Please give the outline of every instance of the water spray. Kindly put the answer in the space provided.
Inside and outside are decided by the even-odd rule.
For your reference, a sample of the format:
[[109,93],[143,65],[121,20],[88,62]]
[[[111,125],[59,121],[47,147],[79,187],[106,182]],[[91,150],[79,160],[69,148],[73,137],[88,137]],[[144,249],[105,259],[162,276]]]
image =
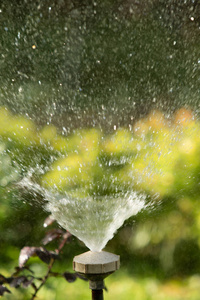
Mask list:
[[103,300],[103,289],[105,288],[104,281],[105,278],[119,269],[120,265],[120,256],[107,252],[103,251],[97,252],[89,251],[74,257],[73,262],[73,267],[74,271],[75,271],[89,280],[89,287],[92,291],[92,300]]

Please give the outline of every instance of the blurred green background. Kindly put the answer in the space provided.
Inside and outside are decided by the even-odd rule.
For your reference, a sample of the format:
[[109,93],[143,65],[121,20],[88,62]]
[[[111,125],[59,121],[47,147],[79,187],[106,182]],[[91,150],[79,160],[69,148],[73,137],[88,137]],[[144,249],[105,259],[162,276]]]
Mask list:
[[[200,220],[199,195],[200,185],[200,124],[198,119],[199,109],[200,51],[199,18],[200,6],[198,1],[163,1],[159,0],[145,1],[63,1],[11,1],[2,0],[0,4],[0,144],[0,272],[9,276],[17,262],[21,247],[39,245],[45,231],[42,225],[47,213],[40,208],[44,201],[39,193],[33,193],[17,185],[20,180],[31,173],[33,180],[48,189],[54,189],[55,182],[59,191],[75,191],[76,195],[105,195],[121,191],[132,190],[145,191],[151,207],[125,223],[105,249],[121,256],[121,269],[106,281],[109,292],[105,294],[105,299],[136,299],[140,300],[163,299],[199,299],[200,240],[199,236]],[[39,294],[40,299],[90,299],[88,284],[79,280],[72,284],[52,278]],[[67,246],[55,269],[62,270],[70,269],[73,256],[88,250],[82,243],[73,238],[72,243]],[[12,295],[6,295],[5,299],[30,299],[30,291],[14,290]],[[41,274],[45,273],[45,267],[33,258],[33,268]],[[86,166],[85,173],[79,174],[80,163]]]

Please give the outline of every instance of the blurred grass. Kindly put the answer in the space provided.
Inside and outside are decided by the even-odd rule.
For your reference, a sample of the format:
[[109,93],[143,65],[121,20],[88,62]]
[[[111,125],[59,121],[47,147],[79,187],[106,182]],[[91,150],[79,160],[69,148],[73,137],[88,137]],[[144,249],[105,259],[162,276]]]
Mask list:
[[[160,281],[156,278],[152,277],[144,277],[142,278],[132,277],[123,268],[111,275],[105,281],[108,291],[104,291],[104,300],[125,299],[130,300],[134,299],[139,300],[199,300],[200,284],[200,276],[197,274],[186,278],[182,280],[178,279],[172,279],[164,281]],[[68,283],[63,279],[49,279],[47,283],[38,294],[39,300],[62,300],[67,299],[86,300],[91,298],[91,293],[88,282],[78,280],[72,284]],[[13,295],[5,294],[4,299],[10,300],[15,299],[22,300],[26,300],[30,299],[30,289],[25,293],[20,288],[17,290],[11,288]]]

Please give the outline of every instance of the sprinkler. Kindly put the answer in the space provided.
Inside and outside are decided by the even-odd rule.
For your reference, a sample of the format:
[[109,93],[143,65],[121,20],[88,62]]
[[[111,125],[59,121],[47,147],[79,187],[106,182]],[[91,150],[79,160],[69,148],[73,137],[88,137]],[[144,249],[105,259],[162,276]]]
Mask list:
[[119,269],[120,263],[120,256],[104,251],[98,252],[89,251],[74,257],[73,262],[73,270],[80,274],[89,280],[89,286],[92,291],[92,300],[103,300],[103,289],[105,288],[104,281],[105,278],[114,272]]

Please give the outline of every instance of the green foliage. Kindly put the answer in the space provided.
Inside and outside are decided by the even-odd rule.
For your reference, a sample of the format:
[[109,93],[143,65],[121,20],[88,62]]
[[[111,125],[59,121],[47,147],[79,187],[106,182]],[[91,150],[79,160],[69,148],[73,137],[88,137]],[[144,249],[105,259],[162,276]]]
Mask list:
[[[113,134],[106,135],[100,130],[94,128],[77,130],[72,135],[61,135],[55,126],[51,125],[38,129],[31,120],[17,115],[13,115],[5,108],[1,108],[1,143],[2,147],[1,160],[1,186],[2,200],[1,220],[4,221],[4,214],[10,214],[7,204],[17,197],[32,201],[37,196],[40,206],[42,202],[41,195],[30,192],[19,192],[19,187],[13,184],[26,176],[31,176],[32,181],[53,192],[66,193],[72,197],[85,198],[89,196],[95,197],[121,193],[132,190],[143,191],[148,195],[149,199],[153,199],[153,210],[143,215],[137,217],[137,226],[128,243],[130,244],[129,253],[135,253],[139,258],[143,248],[153,259],[157,260],[159,268],[166,272],[184,273],[180,266],[184,259],[179,253],[181,248],[179,244],[194,240],[197,256],[193,254],[190,262],[190,252],[187,254],[191,272],[195,272],[199,263],[196,259],[198,256],[200,241],[199,237],[200,213],[198,206],[199,192],[199,175],[200,165],[198,160],[200,145],[199,133],[200,129],[199,121],[194,119],[192,112],[183,108],[176,112],[170,123],[161,112],[155,111],[151,112],[145,119],[141,119],[132,126],[132,131],[122,128],[116,129]],[[110,247],[125,249],[119,236],[117,247],[110,241]],[[129,227],[125,227],[121,232],[126,232]]]

